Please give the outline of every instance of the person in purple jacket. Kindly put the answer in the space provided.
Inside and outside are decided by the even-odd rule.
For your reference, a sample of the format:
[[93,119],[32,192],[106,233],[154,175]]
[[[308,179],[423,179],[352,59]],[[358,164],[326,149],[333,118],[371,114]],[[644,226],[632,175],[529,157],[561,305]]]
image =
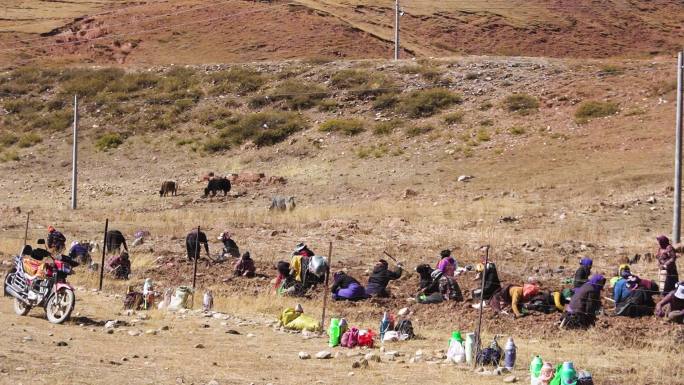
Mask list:
[[343,300],[356,301],[368,298],[365,289],[357,280],[343,272],[336,272],[334,275],[334,282],[331,289],[333,300]]
[[451,255],[451,250],[446,249],[440,252],[440,256],[441,258],[437,265],[437,269],[441,271],[444,276],[450,278],[454,277],[457,267],[457,263],[455,259]]

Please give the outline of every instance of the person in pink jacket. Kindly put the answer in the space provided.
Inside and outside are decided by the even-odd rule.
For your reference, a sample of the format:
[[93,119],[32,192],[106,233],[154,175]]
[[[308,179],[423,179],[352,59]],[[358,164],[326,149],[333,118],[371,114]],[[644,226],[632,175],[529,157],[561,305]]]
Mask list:
[[451,255],[451,250],[446,249],[441,251],[440,255],[441,258],[437,265],[437,269],[441,271],[443,275],[449,278],[454,277],[457,267],[457,263],[455,259]]

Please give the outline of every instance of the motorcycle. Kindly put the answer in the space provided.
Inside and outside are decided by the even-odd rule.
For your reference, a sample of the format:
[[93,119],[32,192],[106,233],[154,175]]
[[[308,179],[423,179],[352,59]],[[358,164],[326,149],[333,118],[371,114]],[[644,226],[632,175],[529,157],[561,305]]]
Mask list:
[[74,309],[76,300],[73,287],[66,280],[67,276],[73,274],[73,268],[80,264],[67,256],[62,256],[58,259],[50,258],[54,262],[45,264],[45,278],[39,278],[27,274],[24,268],[23,257],[20,255],[15,257],[15,267],[6,275],[4,283],[4,295],[14,297],[14,310],[17,315],[26,316],[33,307],[44,307],[48,321],[59,325],[68,319]]

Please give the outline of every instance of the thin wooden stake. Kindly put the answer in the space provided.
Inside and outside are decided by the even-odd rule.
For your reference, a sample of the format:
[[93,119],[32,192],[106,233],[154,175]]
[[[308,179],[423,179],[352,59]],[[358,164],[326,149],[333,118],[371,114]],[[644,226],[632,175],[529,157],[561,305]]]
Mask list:
[[106,251],[107,236],[108,228],[108,219],[106,219],[104,233],[104,239],[102,247],[102,253],[100,269],[99,285],[99,289],[97,290],[102,291],[104,272],[105,257]]
[[476,335],[477,347],[475,356],[473,360],[475,366],[477,361],[476,357],[478,356],[481,350],[481,330],[483,313],[484,301],[484,290],[486,274],[486,269],[488,264],[489,252],[489,245],[487,245],[485,250],[486,252],[484,265],[482,273],[482,279],[480,296],[480,300],[479,317]]
[[328,265],[328,269],[326,273],[325,284],[324,296],[323,305],[322,316],[321,327],[324,332],[325,330],[325,323],[326,315],[327,299],[329,295],[329,286],[330,268],[332,264],[332,241],[329,242]]
[[[27,245],[28,231],[30,215],[30,212],[27,212],[26,222],[25,226],[25,230],[23,246],[25,247]],[[23,249],[22,250],[23,252]]]

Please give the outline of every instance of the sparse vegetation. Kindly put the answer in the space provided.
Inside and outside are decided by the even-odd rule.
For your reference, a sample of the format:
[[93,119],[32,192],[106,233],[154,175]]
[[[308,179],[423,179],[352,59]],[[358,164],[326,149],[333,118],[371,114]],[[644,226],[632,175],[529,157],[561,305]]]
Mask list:
[[421,90],[415,91],[403,97],[397,107],[400,112],[412,118],[428,117],[433,115],[442,109],[462,102],[463,100],[461,96],[446,89],[440,88]]
[[270,99],[274,101],[284,101],[287,109],[301,110],[308,109],[317,105],[319,101],[325,98],[328,93],[323,87],[310,83],[304,82],[297,80],[286,80],[278,85],[269,95]]
[[340,107],[338,103],[335,99],[323,99],[325,100],[321,100],[318,104],[318,110],[324,112],[332,112],[337,111]]
[[325,122],[320,125],[319,130],[325,132],[331,132],[342,133],[346,135],[351,136],[356,135],[364,131],[364,124],[362,121],[355,119],[332,119]]
[[17,161],[21,158],[20,157],[19,155],[16,151],[12,150],[6,150],[0,153],[0,162]]
[[479,142],[486,142],[491,140],[491,137],[488,130],[484,128],[481,128],[477,131],[476,138]]
[[478,109],[481,111],[486,111],[492,108],[493,106],[493,104],[489,101],[485,101],[478,106]]
[[392,134],[395,130],[403,125],[402,121],[398,119],[392,119],[392,120],[380,122],[376,124],[373,128],[373,134],[377,136],[388,135]]
[[25,134],[21,137],[17,143],[18,146],[22,148],[26,148],[31,147],[36,144],[42,142],[42,140],[41,136],[35,133],[30,132]]
[[111,149],[114,149],[118,147],[122,144],[124,140],[122,136],[118,133],[113,133],[109,132],[111,133],[106,133],[102,135],[96,140],[95,145],[96,149],[100,151],[107,151]]
[[426,134],[434,130],[434,127],[433,127],[429,125],[413,125],[405,129],[405,134],[409,137],[415,137],[417,136]]
[[367,157],[381,158],[389,153],[389,147],[385,144],[379,144],[381,145],[362,146],[358,148],[355,152],[357,156],[362,159],[369,158]]
[[504,106],[508,111],[512,112],[516,112],[525,115],[539,108],[539,102],[537,98],[531,95],[526,94],[522,93],[516,93],[506,97],[503,102]]
[[216,72],[210,75],[212,86],[209,92],[212,95],[221,95],[231,93],[249,93],[257,90],[265,84],[267,77],[260,73],[252,69],[236,67],[225,71]]
[[450,125],[463,123],[465,114],[463,111],[454,111],[456,112],[449,113],[445,115],[444,114],[443,120],[446,124]]
[[359,98],[364,98],[370,96],[375,96],[387,93],[392,93],[396,92],[395,87],[392,81],[386,77],[380,74],[372,74],[368,71],[352,69],[337,71],[331,78],[331,83],[334,87],[347,90]]
[[514,126],[510,128],[509,128],[508,132],[512,135],[516,135],[516,136],[525,134],[526,132],[526,130],[522,127],[518,126]]
[[398,70],[399,73],[406,74],[418,74],[427,81],[435,83],[441,80],[442,72],[439,68],[432,65],[427,64],[425,65],[409,65],[401,67]]
[[18,141],[18,137],[15,135],[11,133],[7,132],[0,132],[0,145],[4,148],[9,147],[16,143]]
[[625,72],[623,67],[620,67],[615,65],[609,64],[601,67],[599,74],[602,75],[606,76],[613,75],[619,75]]
[[293,112],[277,111],[266,111],[262,112],[244,115],[234,120],[228,121],[217,137],[209,138],[204,144],[204,149],[209,152],[216,152],[228,149],[235,145],[239,145],[247,141],[251,141],[258,146],[267,146],[275,144],[282,141],[294,133],[304,129],[308,126],[299,114]]
[[575,113],[575,118],[578,123],[585,123],[592,119],[597,118],[604,117],[616,114],[618,112],[619,108],[617,104],[612,102],[592,101],[585,101],[579,105]]
[[389,94],[384,94],[377,96],[373,102],[373,108],[379,110],[383,110],[392,108],[396,106],[400,98],[395,94],[391,94],[387,93]]

